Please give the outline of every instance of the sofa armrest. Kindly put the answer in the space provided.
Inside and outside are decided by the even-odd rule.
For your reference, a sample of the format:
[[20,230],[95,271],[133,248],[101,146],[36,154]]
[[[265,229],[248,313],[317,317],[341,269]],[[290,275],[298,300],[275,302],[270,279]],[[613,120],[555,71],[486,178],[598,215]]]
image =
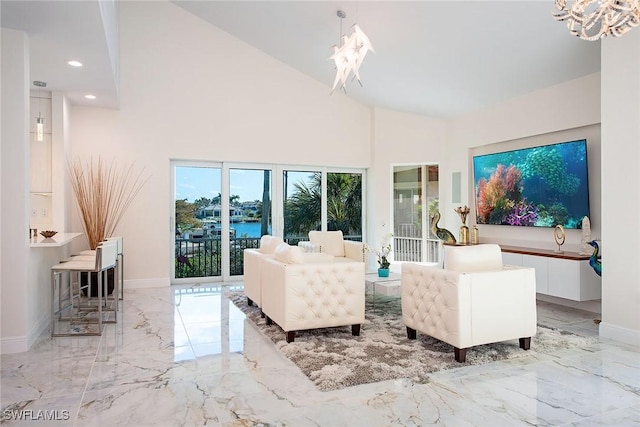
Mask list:
[[261,306],[261,271],[264,259],[273,259],[274,255],[265,254],[256,249],[245,249],[243,253],[244,276],[243,278],[245,295],[259,306]]
[[365,257],[364,244],[361,242],[344,240],[344,245],[345,257],[360,262],[365,262]]

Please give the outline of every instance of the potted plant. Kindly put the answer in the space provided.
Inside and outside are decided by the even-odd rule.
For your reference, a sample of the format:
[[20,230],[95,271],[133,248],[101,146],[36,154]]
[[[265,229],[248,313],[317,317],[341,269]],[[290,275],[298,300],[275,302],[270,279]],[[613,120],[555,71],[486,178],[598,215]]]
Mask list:
[[391,239],[394,235],[389,234],[384,237],[382,242],[380,246],[381,250],[372,250],[366,245],[366,249],[376,255],[378,264],[379,265],[378,272],[378,277],[388,277],[390,264],[388,257],[392,250]]

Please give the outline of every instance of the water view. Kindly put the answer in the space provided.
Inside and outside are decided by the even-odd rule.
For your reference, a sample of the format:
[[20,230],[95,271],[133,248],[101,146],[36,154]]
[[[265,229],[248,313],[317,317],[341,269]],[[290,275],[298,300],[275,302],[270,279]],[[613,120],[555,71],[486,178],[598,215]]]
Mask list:
[[[235,230],[235,235],[238,237],[261,237],[261,223],[257,222],[243,222],[239,223],[235,223],[231,224],[231,228]],[[269,229],[270,232],[270,226]]]

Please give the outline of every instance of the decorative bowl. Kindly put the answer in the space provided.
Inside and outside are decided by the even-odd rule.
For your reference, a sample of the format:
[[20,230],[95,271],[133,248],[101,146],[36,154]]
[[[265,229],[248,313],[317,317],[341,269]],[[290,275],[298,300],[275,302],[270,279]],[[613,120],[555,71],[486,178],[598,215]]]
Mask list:
[[40,232],[41,235],[46,238],[50,238],[57,234],[57,231],[46,230]]

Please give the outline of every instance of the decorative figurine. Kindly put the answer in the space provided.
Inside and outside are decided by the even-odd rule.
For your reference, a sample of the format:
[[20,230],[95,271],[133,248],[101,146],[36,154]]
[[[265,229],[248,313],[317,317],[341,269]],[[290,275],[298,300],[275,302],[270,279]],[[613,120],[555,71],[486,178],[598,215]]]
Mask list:
[[596,240],[592,240],[587,243],[594,248],[589,260],[589,264],[593,269],[598,276],[602,276],[602,264],[600,259],[599,261],[599,246]]
[[565,243],[565,236],[566,238],[564,226],[560,225],[556,225],[555,229],[554,230],[554,239],[557,245],[558,245],[558,249],[554,251],[557,253],[563,253],[565,252],[561,250],[561,246]]
[[591,255],[593,251],[590,244],[591,238],[590,222],[589,217],[585,216],[582,221],[582,229],[581,246],[580,255]]
[[468,215],[470,211],[469,207],[465,205],[464,207],[459,207],[454,210],[459,216],[462,222],[462,226],[460,228],[460,243],[465,244],[469,244],[469,229],[466,225],[467,214]]
[[478,225],[474,225],[471,231],[471,244],[475,244],[473,245],[479,244],[479,230],[477,226]]
[[441,217],[440,211],[436,211],[431,221],[431,231],[441,240],[445,243],[454,244],[456,243],[456,239],[452,233],[448,230],[443,228],[439,228],[437,224]]

